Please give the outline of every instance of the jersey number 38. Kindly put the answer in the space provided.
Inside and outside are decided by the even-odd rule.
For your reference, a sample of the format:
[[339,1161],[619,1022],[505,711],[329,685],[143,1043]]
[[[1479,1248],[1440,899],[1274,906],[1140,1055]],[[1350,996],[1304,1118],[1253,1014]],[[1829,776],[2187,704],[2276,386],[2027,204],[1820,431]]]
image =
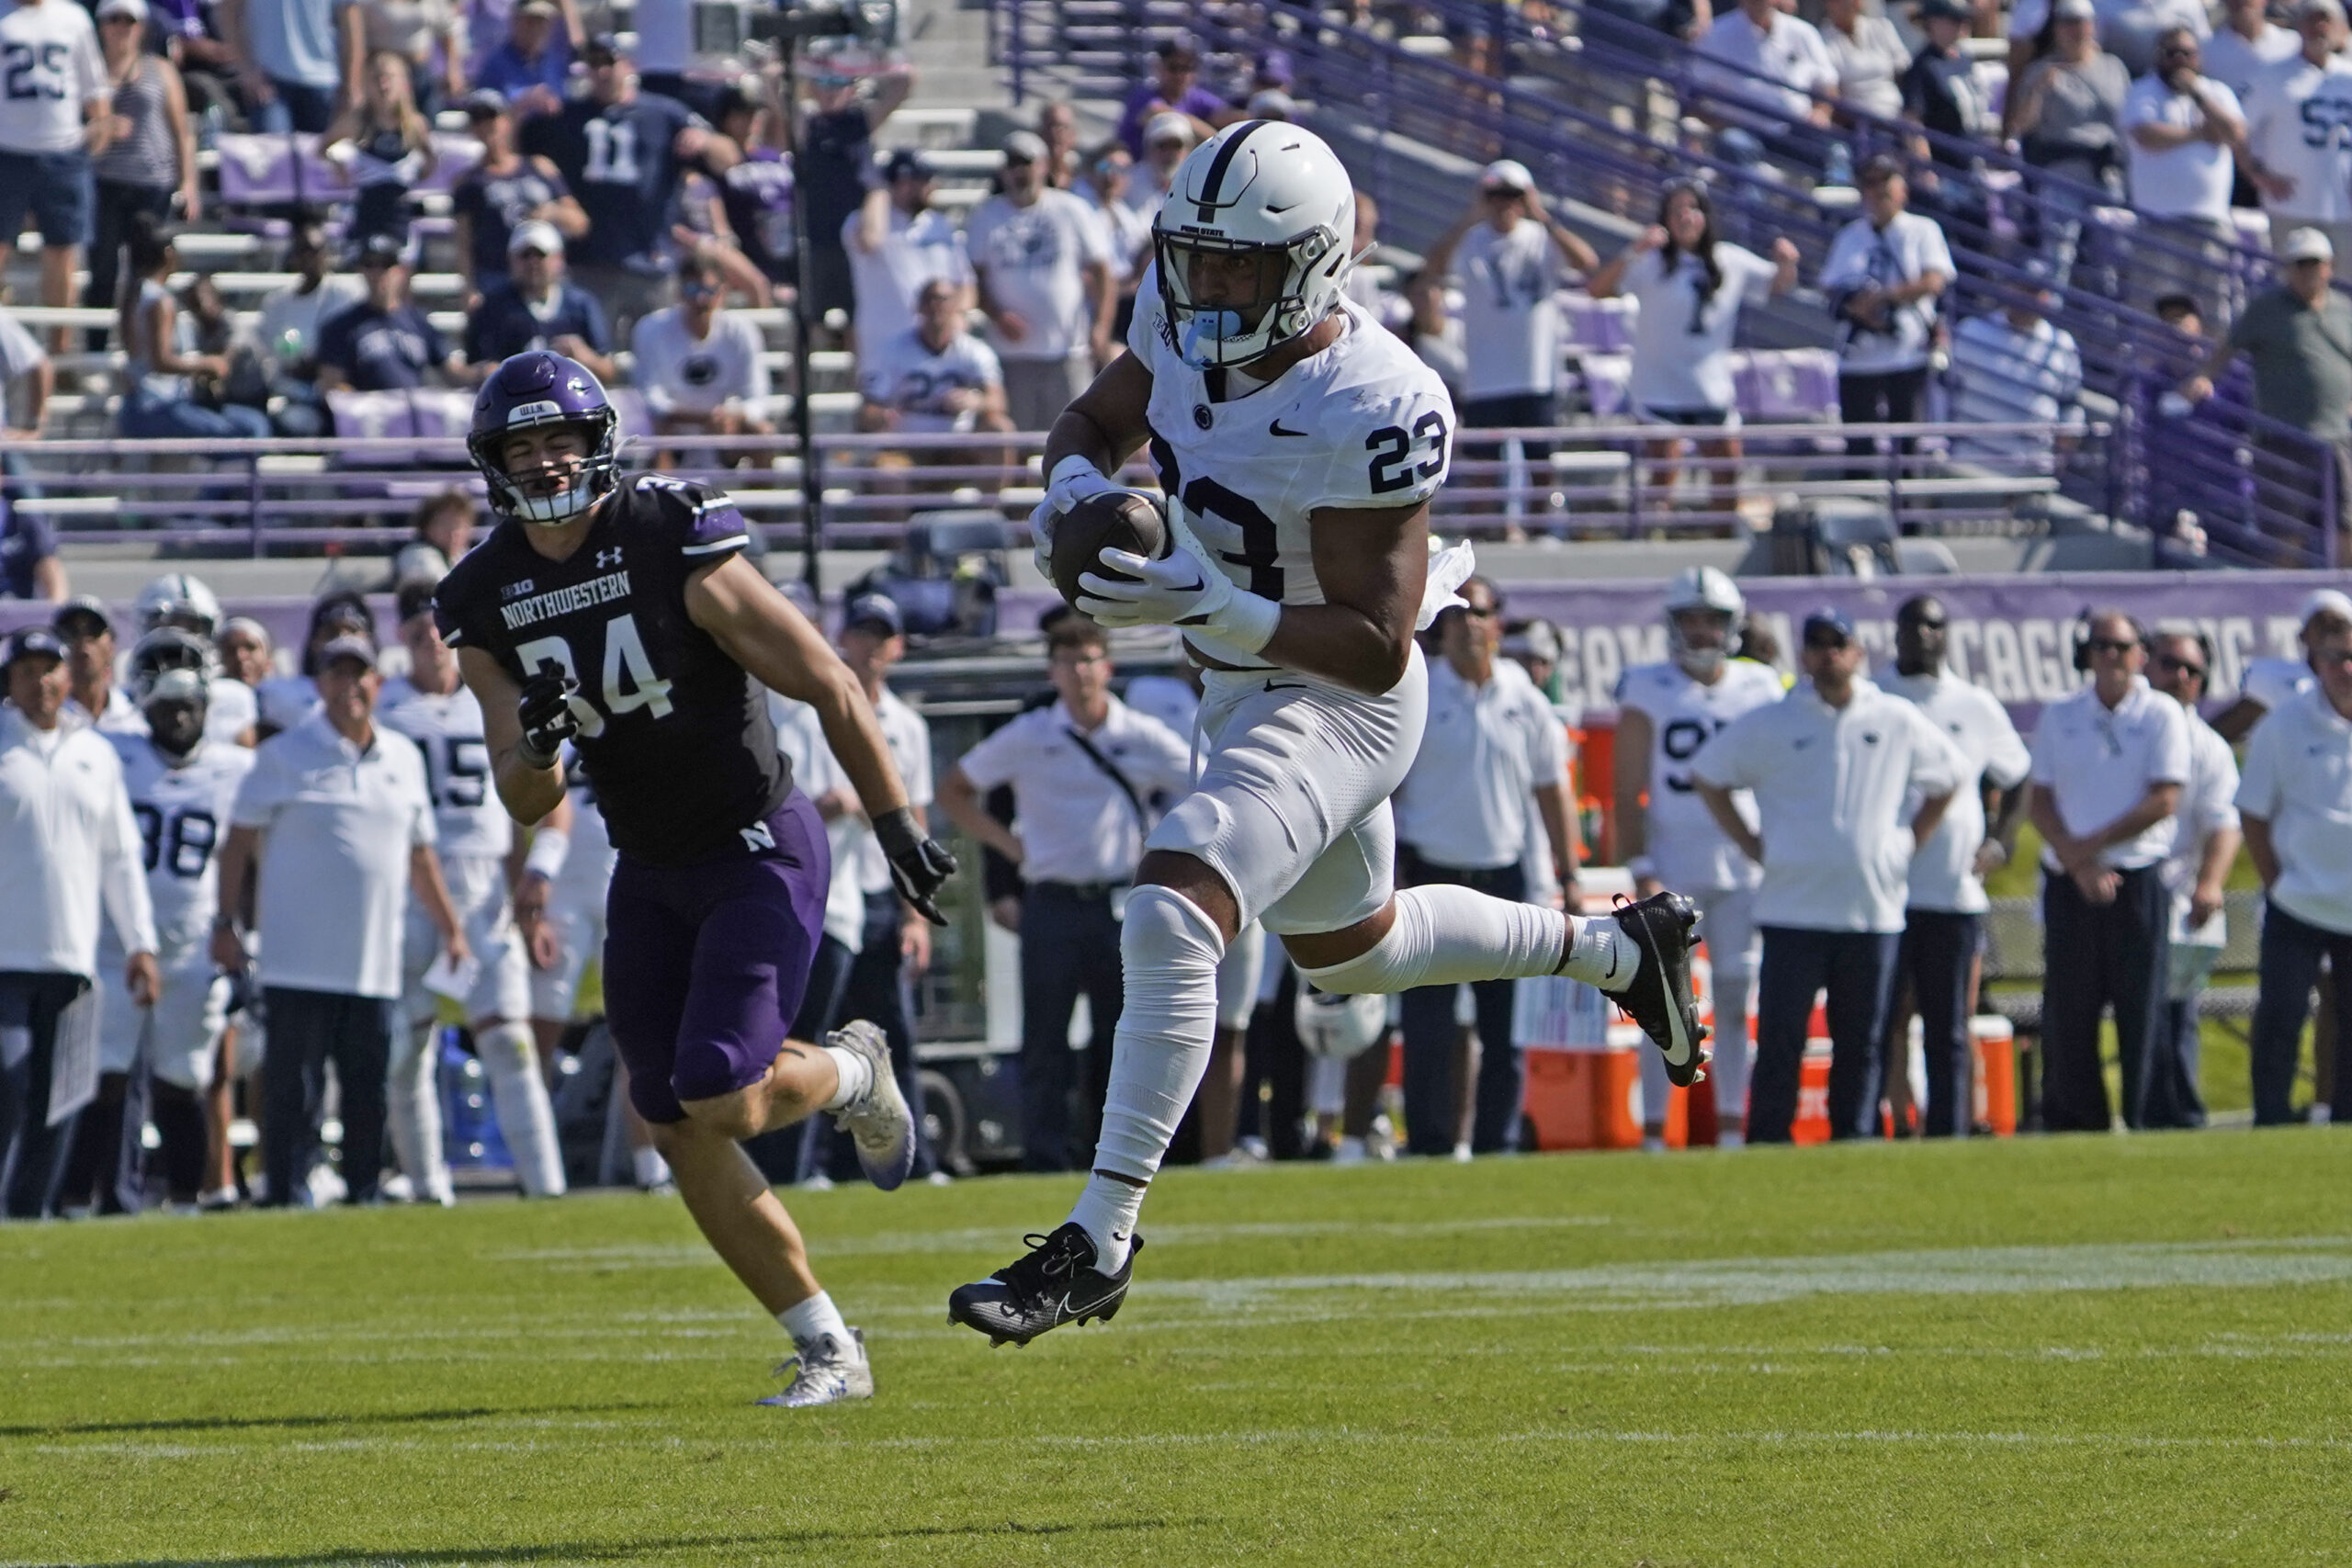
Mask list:
[[604,636],[600,704],[590,702],[585,680],[568,641],[561,637],[540,637],[517,646],[515,655],[526,673],[536,672],[542,663],[552,661],[582,687],[571,700],[582,737],[593,739],[602,733],[607,719],[646,708],[656,720],[671,714],[670,682],[657,678],[632,614],[623,614],[607,623]]

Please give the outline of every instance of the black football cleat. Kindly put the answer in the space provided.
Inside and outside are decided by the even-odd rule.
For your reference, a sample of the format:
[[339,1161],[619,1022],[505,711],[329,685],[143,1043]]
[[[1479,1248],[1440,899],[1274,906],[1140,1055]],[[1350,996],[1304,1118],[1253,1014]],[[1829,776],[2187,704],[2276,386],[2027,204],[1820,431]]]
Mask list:
[[1691,989],[1690,956],[1700,911],[1689,897],[1668,891],[1638,902],[1621,900],[1612,916],[1640,951],[1641,962],[1625,990],[1604,992],[1636,1022],[1662,1052],[1670,1083],[1687,1088],[1702,1077],[1710,1055],[1702,1045],[1710,1032],[1699,1022]]
[[1009,1342],[1025,1348],[1031,1340],[1066,1323],[1114,1318],[1123,1303],[1131,1280],[1134,1257],[1144,1246],[1140,1233],[1134,1237],[1127,1261],[1115,1275],[1104,1275],[1093,1268],[1098,1249],[1083,1229],[1072,1221],[1046,1236],[1027,1235],[1031,1252],[987,1279],[959,1287],[949,1298],[949,1320],[989,1336],[993,1348]]

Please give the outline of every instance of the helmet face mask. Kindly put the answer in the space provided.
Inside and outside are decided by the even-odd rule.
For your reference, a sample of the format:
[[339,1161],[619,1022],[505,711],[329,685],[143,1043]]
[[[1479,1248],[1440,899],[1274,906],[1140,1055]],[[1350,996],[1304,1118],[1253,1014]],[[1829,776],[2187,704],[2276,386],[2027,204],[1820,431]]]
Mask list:
[[513,356],[485,382],[477,400],[467,449],[486,482],[492,509],[497,515],[543,526],[564,526],[589,511],[619,483],[618,420],[599,381],[584,366],[543,349]]
[[213,655],[209,645],[189,632],[165,626],[144,636],[133,649],[130,663],[130,683],[135,701],[148,718],[151,736],[159,749],[174,758],[186,758],[200,741],[209,707],[209,691]]
[[1746,610],[1744,597],[1728,574],[1714,567],[1696,567],[1680,571],[1669,583],[1664,600],[1670,656],[1676,664],[1696,679],[1711,682],[1724,666]]
[[209,705],[200,686],[192,687],[180,673],[175,672],[164,679],[141,708],[154,746],[170,757],[184,758],[194,752],[202,742]]

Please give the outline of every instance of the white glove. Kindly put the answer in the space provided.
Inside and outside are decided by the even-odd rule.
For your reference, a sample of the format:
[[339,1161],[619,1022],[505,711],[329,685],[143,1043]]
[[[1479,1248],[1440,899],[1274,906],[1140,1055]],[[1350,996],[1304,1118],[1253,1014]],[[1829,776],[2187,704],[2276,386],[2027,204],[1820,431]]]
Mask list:
[[1126,582],[1090,571],[1079,579],[1082,593],[1076,607],[1104,626],[1117,628],[1153,625],[1195,627],[1253,654],[1262,649],[1274,633],[1282,610],[1274,601],[1238,590],[1210,560],[1193,535],[1171,514],[1173,536],[1170,556],[1158,561],[1115,548],[1104,548],[1098,557],[1102,565],[1139,580]]
[[1030,515],[1029,522],[1033,536],[1033,561],[1041,576],[1050,581],[1053,525],[1088,497],[1123,489],[1100,472],[1087,457],[1074,454],[1061,460],[1050,477],[1046,497]]

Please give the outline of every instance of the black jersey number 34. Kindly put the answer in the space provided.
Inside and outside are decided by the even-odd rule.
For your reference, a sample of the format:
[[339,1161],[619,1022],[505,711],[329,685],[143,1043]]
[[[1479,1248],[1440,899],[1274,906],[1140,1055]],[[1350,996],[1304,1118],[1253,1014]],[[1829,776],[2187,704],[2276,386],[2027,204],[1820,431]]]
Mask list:
[[[1420,415],[1408,431],[1398,425],[1375,430],[1366,438],[1365,446],[1372,455],[1369,467],[1369,489],[1374,495],[1388,494],[1411,488],[1417,479],[1434,479],[1445,467],[1448,429],[1443,417],[1432,410]],[[1425,445],[1430,455],[1427,460],[1415,466],[1411,457]]]
[[599,737],[607,719],[646,708],[653,719],[664,718],[671,713],[670,682],[657,677],[632,614],[623,614],[607,622],[604,634],[600,704],[589,701],[589,684],[568,640],[559,637],[539,637],[518,645],[514,654],[526,673],[536,672],[543,663],[552,661],[582,688],[570,698],[582,738]]

